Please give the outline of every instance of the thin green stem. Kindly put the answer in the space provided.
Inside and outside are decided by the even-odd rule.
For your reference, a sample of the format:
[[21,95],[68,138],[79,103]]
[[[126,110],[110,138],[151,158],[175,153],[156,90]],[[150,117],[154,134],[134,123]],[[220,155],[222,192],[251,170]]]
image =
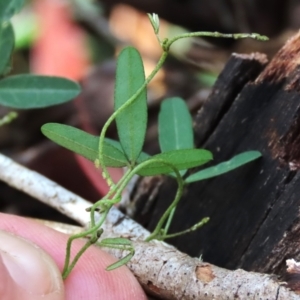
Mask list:
[[176,194],[176,195],[173,201],[160,219],[156,227],[152,233],[144,240],[147,241],[151,241],[151,240],[156,238],[159,237],[161,229],[163,226],[166,220],[171,213],[174,207],[175,208],[176,207],[182,195],[183,189],[183,180],[181,179],[182,180],[177,180],[178,184],[178,188]]
[[131,171],[131,169],[128,169],[123,176],[119,181],[114,187],[110,188],[110,190],[107,195],[92,205],[90,212],[91,227],[95,226],[95,210],[100,206],[103,201],[108,199],[114,195],[115,195],[119,188],[122,184],[125,179],[127,178]]
[[204,225],[209,221],[209,217],[204,217],[200,222],[185,230],[172,234],[167,234],[162,236],[162,238],[163,240],[169,238],[173,238],[184,234],[189,233],[198,229]]
[[66,279],[75,266],[77,262],[81,256],[94,242],[90,240],[80,249],[80,250],[76,255],[72,261],[70,265],[67,265],[62,274],[62,278],[65,279]]
[[178,185],[178,188],[174,200],[165,212],[159,221],[155,229],[151,235],[145,239],[145,241],[149,241],[157,237],[159,234],[163,225],[164,225],[166,220],[172,212],[172,211],[177,205],[181,197],[183,191],[184,183],[184,182],[179,172],[176,167],[175,167],[171,164],[163,160],[159,159],[149,159],[139,165],[132,171],[134,174],[138,173],[141,169],[151,164],[159,162],[159,163],[164,164],[170,167],[175,173]]
[[164,51],[169,51],[169,49],[174,42],[180,39],[194,37],[207,37],[226,38],[238,39],[245,38],[249,38],[256,39],[262,41],[267,41],[269,37],[255,33],[239,33],[225,34],[218,32],[194,32],[192,33],[187,33],[179,35],[171,39],[167,40],[165,40],[164,47]]
[[[63,271],[63,278],[66,278],[71,271],[74,267],[80,257],[85,251],[88,247],[94,243],[92,241],[97,240],[97,232],[104,222],[111,207],[117,202],[119,202],[119,198],[117,198],[121,193],[124,188],[133,175],[131,170],[128,170],[124,175],[122,179],[118,182],[117,186],[108,193],[105,198],[102,199],[93,205],[91,209],[91,228],[88,230],[76,235],[70,237],[67,243],[66,256],[65,263]],[[86,243],[76,255],[72,262],[70,264],[71,247],[73,240],[87,236],[87,235],[92,234],[91,241]],[[107,201],[106,203],[107,207],[101,214],[100,220],[96,225],[95,218],[95,210],[103,201]],[[115,194],[113,199],[104,199],[113,195]],[[126,182],[122,184],[125,180]],[[116,189],[118,186],[118,190]]]
[[171,224],[171,222],[175,213],[176,207],[174,207],[170,213],[167,220],[166,224],[164,228],[164,235],[166,235],[168,231]]
[[[143,162],[138,165],[132,170],[127,174],[125,178],[123,176],[122,180],[122,184],[119,187],[114,196],[118,200],[121,196],[122,192],[129,182],[134,175],[144,168],[152,164],[158,163],[164,164],[168,166],[175,172],[177,181],[178,183],[178,190],[175,199],[168,209],[163,215],[161,219],[157,225],[155,232],[155,236],[157,236],[165,221],[171,212],[173,208],[175,208],[178,202],[179,201],[183,190],[184,182],[180,174],[176,168],[171,164],[163,160],[159,159],[151,159],[150,157],[150,159]],[[104,213],[108,214],[108,212],[110,208],[109,206],[106,211]],[[103,225],[104,219],[102,219],[101,223],[101,227]],[[113,203],[112,202],[108,200],[112,207]],[[152,238],[150,239],[154,239],[153,234],[151,234]],[[97,203],[101,203],[102,199]],[[171,218],[170,221],[168,222],[171,222]]]
[[[130,180],[135,173],[129,169],[124,175],[122,179],[118,183],[115,188],[111,189],[109,193],[102,199],[100,200],[91,207],[91,225],[90,229],[78,234],[71,236],[68,240],[66,250],[66,257],[64,266],[63,271],[63,278],[65,279],[70,273],[83,253],[87,250],[89,246],[93,244],[97,239],[97,232],[104,222],[110,209],[115,202],[120,202],[115,200],[117,196],[120,196],[123,190]],[[71,263],[70,262],[71,250],[72,242],[76,239],[85,237],[90,234],[92,234],[91,238],[80,250],[73,259]],[[103,201],[107,201],[108,206],[101,214],[100,220],[96,225],[95,218],[95,210]],[[115,198],[113,199],[106,199],[112,195],[114,194]]]
[[[131,179],[134,175],[139,173],[139,171],[148,166],[152,164],[159,163],[163,164],[168,166],[175,172],[177,180],[179,185],[181,185],[183,186],[184,183],[182,178],[176,167],[175,168],[172,164],[165,161],[161,159],[150,158],[142,162],[138,165],[129,173],[127,178],[124,180],[117,193],[116,192],[116,197],[121,196],[122,191],[123,191]],[[179,180],[182,183],[179,184]],[[178,178],[179,175],[179,179]]]
[[[113,203],[110,203],[104,211],[102,212],[101,213],[100,221],[94,226],[90,228],[94,228],[94,232],[99,229],[103,224],[111,207],[113,206]],[[95,209],[94,208],[93,213],[95,213]],[[96,230],[95,229],[96,227]]]
[[[88,248],[90,246],[95,243],[98,239],[99,237],[97,233],[97,232],[102,225],[106,218],[110,208],[101,214],[101,218],[99,222],[93,227],[81,233],[74,235],[71,236],[68,240],[66,248],[66,256],[63,270],[62,275],[64,279],[68,276],[74,267],[81,256]],[[85,237],[90,234],[92,234],[92,236],[90,240],[83,246],[70,263],[71,251],[71,247],[74,240],[77,239]]]
[[66,247],[66,256],[64,264],[63,271],[62,273],[64,274],[68,271],[70,263],[71,251],[72,242],[76,239],[82,238],[87,236],[89,234],[94,233],[95,229],[96,228],[90,228],[90,229],[77,234],[73,235],[68,239]]
[[144,83],[130,99],[129,99],[111,115],[104,125],[100,135],[99,144],[99,159],[100,165],[102,169],[104,178],[106,179],[109,185],[111,185],[112,181],[111,176],[110,176],[104,163],[103,154],[104,140],[107,130],[111,123],[115,120],[116,116],[134,102],[142,91],[143,91],[148,84],[150,82],[160,69],[167,57],[168,53],[167,51],[163,51],[163,52],[156,66],[149,76],[146,79]]

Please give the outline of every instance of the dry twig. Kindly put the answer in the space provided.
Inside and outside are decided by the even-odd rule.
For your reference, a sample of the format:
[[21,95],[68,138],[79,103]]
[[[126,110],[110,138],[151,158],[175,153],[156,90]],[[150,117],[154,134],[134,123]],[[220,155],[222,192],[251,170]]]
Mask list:
[[[239,270],[231,271],[220,268],[191,257],[162,242],[155,241],[148,243],[140,241],[147,236],[149,232],[114,208],[110,212],[104,226],[104,237],[110,237],[121,236],[131,238],[135,250],[135,254],[128,266],[146,290],[165,299],[279,299],[285,299],[298,300],[300,296],[291,291],[277,281],[274,276]],[[26,193],[56,209],[85,226],[89,223],[89,215],[85,210],[91,203],[68,191],[45,177],[14,162],[10,159],[0,154],[0,179],[10,185]],[[121,250],[108,249],[107,251],[119,259],[125,255]],[[75,230],[70,227],[69,231]]]

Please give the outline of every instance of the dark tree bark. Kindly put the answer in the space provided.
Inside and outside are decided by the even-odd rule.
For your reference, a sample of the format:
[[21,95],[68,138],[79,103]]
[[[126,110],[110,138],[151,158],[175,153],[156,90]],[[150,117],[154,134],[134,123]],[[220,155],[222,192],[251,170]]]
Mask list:
[[[299,245],[300,229],[299,207],[300,202],[300,118],[300,33],[290,39],[265,68],[266,58],[259,53],[251,56],[233,55],[220,75],[209,99],[199,112],[195,119],[195,133],[197,146],[212,151],[214,158],[213,164],[228,160],[233,156],[247,150],[260,150],[263,156],[258,160],[229,173],[216,178],[188,185],[177,209],[170,232],[176,232],[191,226],[207,215],[211,218],[209,223],[196,232],[170,240],[179,249],[193,256],[201,255],[205,261],[230,269],[241,268],[248,270],[280,274],[285,272],[285,260],[291,258],[300,260],[300,249]],[[171,178],[165,178],[158,193],[155,206],[147,227],[153,229],[158,219],[171,201],[177,185]]]

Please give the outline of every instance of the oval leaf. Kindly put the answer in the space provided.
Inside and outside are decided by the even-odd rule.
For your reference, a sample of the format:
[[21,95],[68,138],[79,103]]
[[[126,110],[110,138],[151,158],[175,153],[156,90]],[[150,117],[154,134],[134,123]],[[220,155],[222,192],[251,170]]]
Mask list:
[[[117,128],[120,141],[126,155],[131,164],[135,163],[142,149],[145,137],[147,122],[147,99],[146,88],[144,88],[133,103],[126,108],[119,114],[116,117]],[[116,78],[114,98],[115,111],[120,107],[138,91],[144,83],[145,79],[143,63],[139,53],[134,47],[126,47],[119,55],[117,63]]]
[[175,98],[170,98],[163,101],[161,107],[158,120],[159,122],[159,142],[161,151],[164,152],[180,149],[190,149],[194,147],[193,129],[192,124],[192,119],[189,111],[185,101],[178,97],[173,97]]
[[[49,123],[42,126],[41,130],[43,134],[53,141],[62,146],[94,162],[98,157],[98,151],[99,137],[90,134],[74,127],[61,124],[53,123]],[[105,139],[104,144],[104,164],[108,167],[125,167],[128,163],[120,145],[117,141],[114,141],[109,139]]]
[[0,29],[0,75],[3,75],[7,73],[10,69],[10,59],[14,46],[14,40],[15,40],[14,36],[14,32],[12,26],[10,22],[6,22],[4,23],[3,23]]
[[215,166],[202,170],[191,175],[185,179],[185,183],[189,183],[206,179],[221,175],[237,168],[258,158],[261,157],[261,153],[257,151],[248,151],[243,153],[242,153],[235,156],[229,160],[225,162],[223,162]]
[[122,246],[132,246],[132,242],[129,240],[125,238],[106,238],[102,240],[101,241],[101,246],[110,245],[115,246],[113,245]]
[[[206,163],[212,159],[212,155],[210,151],[201,149],[184,149],[180,150],[175,150],[158,154],[145,161],[152,161],[154,162],[146,166],[137,173],[142,176],[152,176],[162,174],[168,174],[174,171],[171,167],[163,163],[165,162],[172,165],[179,170],[181,170],[195,167]],[[163,162],[155,161],[159,159]]]
[[134,251],[130,251],[130,253],[123,258],[117,261],[117,262],[110,265],[105,269],[108,271],[110,271],[120,267],[126,264],[130,261],[134,254]]
[[60,104],[71,100],[80,93],[80,88],[78,84],[70,80],[63,78],[46,76],[24,75],[17,75],[8,77],[0,81],[0,104],[10,107],[22,109],[39,108]]

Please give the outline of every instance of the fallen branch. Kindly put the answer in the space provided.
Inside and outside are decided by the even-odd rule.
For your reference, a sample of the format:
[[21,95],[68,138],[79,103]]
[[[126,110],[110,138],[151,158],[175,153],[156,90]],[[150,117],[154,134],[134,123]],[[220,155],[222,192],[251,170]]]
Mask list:
[[[300,299],[300,296],[291,291],[279,282],[273,276],[240,270],[231,271],[220,268],[191,257],[162,242],[155,241],[148,243],[140,241],[150,233],[137,223],[125,216],[114,207],[110,212],[103,227],[104,231],[103,237],[112,237],[119,236],[131,238],[135,250],[135,254],[131,261],[127,264],[144,288],[150,293],[166,299],[280,299]],[[0,179],[9,185],[28,194],[46,204],[54,208],[86,227],[89,220],[89,215],[85,210],[91,203],[68,191],[52,181],[37,173],[29,170],[0,154]],[[119,259],[125,255],[122,250],[107,249],[107,251]],[[70,227],[69,232],[75,230]]]

